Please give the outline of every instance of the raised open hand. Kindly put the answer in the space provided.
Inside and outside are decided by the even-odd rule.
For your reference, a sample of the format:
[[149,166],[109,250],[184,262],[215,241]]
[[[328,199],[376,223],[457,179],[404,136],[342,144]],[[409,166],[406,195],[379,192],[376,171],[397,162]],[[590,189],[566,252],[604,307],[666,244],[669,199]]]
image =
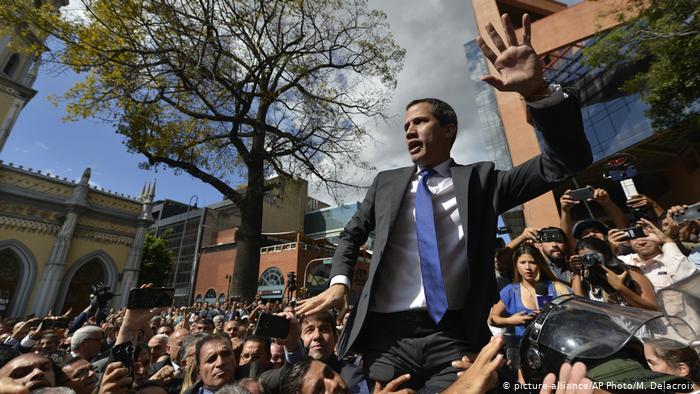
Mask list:
[[484,40],[481,36],[477,37],[477,43],[485,56],[495,67],[499,75],[482,75],[481,80],[488,83],[500,91],[515,92],[520,93],[525,99],[545,96],[549,93],[548,86],[543,77],[543,64],[530,44],[530,37],[531,21],[528,14],[524,14],[522,18],[523,32],[523,41],[519,44],[508,13],[501,16],[506,35],[505,43],[491,23],[487,24],[485,28],[496,50],[495,52]]

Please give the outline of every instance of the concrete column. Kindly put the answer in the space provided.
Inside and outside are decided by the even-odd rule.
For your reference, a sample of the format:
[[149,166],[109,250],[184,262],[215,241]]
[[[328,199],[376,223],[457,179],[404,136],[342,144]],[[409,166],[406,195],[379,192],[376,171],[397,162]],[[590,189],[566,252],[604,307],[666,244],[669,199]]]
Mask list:
[[149,225],[153,223],[152,210],[152,205],[155,193],[155,181],[154,183],[145,185],[141,192],[142,210],[139,219],[139,224],[134,237],[127,261],[118,290],[112,304],[114,308],[120,308],[125,307],[128,301],[128,294],[129,290],[137,285],[146,232]]
[[0,125],[0,152],[1,152],[19,115],[21,110],[25,104],[23,100],[19,99],[15,99],[13,102],[11,107],[8,112],[7,116],[4,120],[0,119],[2,122]]
[[83,207],[87,207],[87,193],[89,189],[88,183],[90,176],[90,170],[88,167],[83,174],[80,183],[74,188],[72,196],[65,203],[68,209],[68,214],[60,230],[42,274],[38,287],[38,293],[35,297],[32,312],[39,316],[46,316],[50,310],[52,310],[57,299],[60,286],[63,280],[65,269],[65,261],[69,251],[70,245],[77,222],[79,214]]

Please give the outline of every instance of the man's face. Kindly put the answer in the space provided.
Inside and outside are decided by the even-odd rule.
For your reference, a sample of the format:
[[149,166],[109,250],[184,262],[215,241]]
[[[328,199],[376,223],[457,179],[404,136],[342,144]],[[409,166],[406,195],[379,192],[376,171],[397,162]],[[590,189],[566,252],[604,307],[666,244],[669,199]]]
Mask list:
[[255,362],[257,361],[262,369],[266,369],[269,365],[269,355],[265,348],[265,344],[261,342],[248,340],[244,343],[239,361],[239,365],[242,366],[247,364],[251,362]]
[[565,243],[561,242],[542,242],[541,247],[543,254],[552,261],[556,261],[558,262],[563,260],[567,257],[565,255],[566,247]]
[[166,354],[166,350],[167,342],[158,338],[153,337],[148,342],[148,347],[150,351],[151,357],[151,362],[156,363],[159,357]]
[[90,334],[89,333],[89,337],[83,339],[78,348],[78,354],[82,357],[88,360],[92,359],[96,355],[101,351],[103,340],[104,342],[103,334],[100,332],[95,332]]
[[451,147],[452,139],[456,132],[456,126],[453,124],[441,125],[439,121],[432,113],[432,104],[425,102],[421,102],[408,108],[404,117],[404,122],[405,142],[412,161],[418,165],[431,167],[436,165],[449,159]]
[[77,394],[89,394],[96,388],[98,381],[98,377],[92,365],[87,361],[82,359],[64,366],[62,369],[69,379],[69,387],[76,391]]
[[284,352],[283,346],[276,343],[271,343],[270,348],[270,353],[271,355],[270,362],[273,368],[279,368],[283,366],[285,361]]
[[33,353],[27,353],[16,357],[0,368],[0,378],[8,377],[25,386],[29,392],[44,387],[55,387],[55,377],[50,360],[44,356]]
[[653,237],[648,236],[644,237],[638,238],[630,240],[630,243],[633,249],[641,258],[645,259],[649,259],[655,256],[661,252],[660,243]]
[[227,321],[224,325],[223,331],[229,335],[231,337],[237,337],[238,335],[238,329],[239,323],[234,320],[230,320],[232,321]]
[[177,361],[178,354],[182,346],[183,341],[190,333],[187,329],[182,329],[176,330],[170,335],[166,349],[172,361]]
[[347,385],[340,375],[334,371],[327,365],[323,362],[314,360],[304,377],[301,389],[302,394],[328,393],[337,394],[348,394],[349,392]]
[[216,319],[218,320],[214,320],[214,324],[216,329],[220,332],[223,331],[224,325],[224,320],[222,319]]
[[162,334],[170,336],[173,332],[173,331],[172,327],[168,326],[162,326],[158,328],[157,333],[158,334]]
[[194,325],[192,331],[193,335],[194,333],[205,332],[210,334],[213,333],[214,326],[207,323],[199,322]]
[[313,318],[309,318],[302,321],[301,333],[301,337],[305,347],[307,347],[311,358],[322,361],[327,360],[334,352],[336,341],[334,327],[330,324]]
[[233,379],[235,371],[235,357],[229,340],[214,340],[206,343],[200,348],[199,359],[199,373],[204,386],[210,390],[215,391],[227,384]]
[[45,354],[51,353],[57,351],[59,343],[57,340],[50,338],[43,338],[39,341],[38,345],[38,349],[44,354]]

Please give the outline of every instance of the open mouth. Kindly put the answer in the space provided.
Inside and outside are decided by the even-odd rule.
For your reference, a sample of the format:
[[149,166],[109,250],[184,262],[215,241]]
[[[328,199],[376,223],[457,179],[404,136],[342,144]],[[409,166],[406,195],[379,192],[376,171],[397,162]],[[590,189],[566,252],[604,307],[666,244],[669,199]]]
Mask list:
[[414,154],[419,152],[420,151],[422,147],[422,143],[418,140],[413,140],[408,143],[408,149],[410,154]]

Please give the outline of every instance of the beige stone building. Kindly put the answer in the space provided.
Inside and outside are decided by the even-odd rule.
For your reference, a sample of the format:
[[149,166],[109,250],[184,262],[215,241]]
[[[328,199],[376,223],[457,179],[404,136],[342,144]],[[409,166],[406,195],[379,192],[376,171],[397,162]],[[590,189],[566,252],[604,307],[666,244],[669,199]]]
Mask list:
[[[0,162],[0,296],[9,299],[5,316],[20,316],[30,313],[45,315],[50,311],[60,313],[72,307],[75,313],[89,304],[89,290],[91,285],[101,283],[108,287],[116,294],[126,294],[127,290],[136,285],[146,229],[153,221],[151,213],[155,184],[145,185],[138,199],[89,186],[90,170],[86,169],[79,182],[61,179],[32,170]],[[120,297],[113,299],[113,306],[120,307],[126,301]]]

